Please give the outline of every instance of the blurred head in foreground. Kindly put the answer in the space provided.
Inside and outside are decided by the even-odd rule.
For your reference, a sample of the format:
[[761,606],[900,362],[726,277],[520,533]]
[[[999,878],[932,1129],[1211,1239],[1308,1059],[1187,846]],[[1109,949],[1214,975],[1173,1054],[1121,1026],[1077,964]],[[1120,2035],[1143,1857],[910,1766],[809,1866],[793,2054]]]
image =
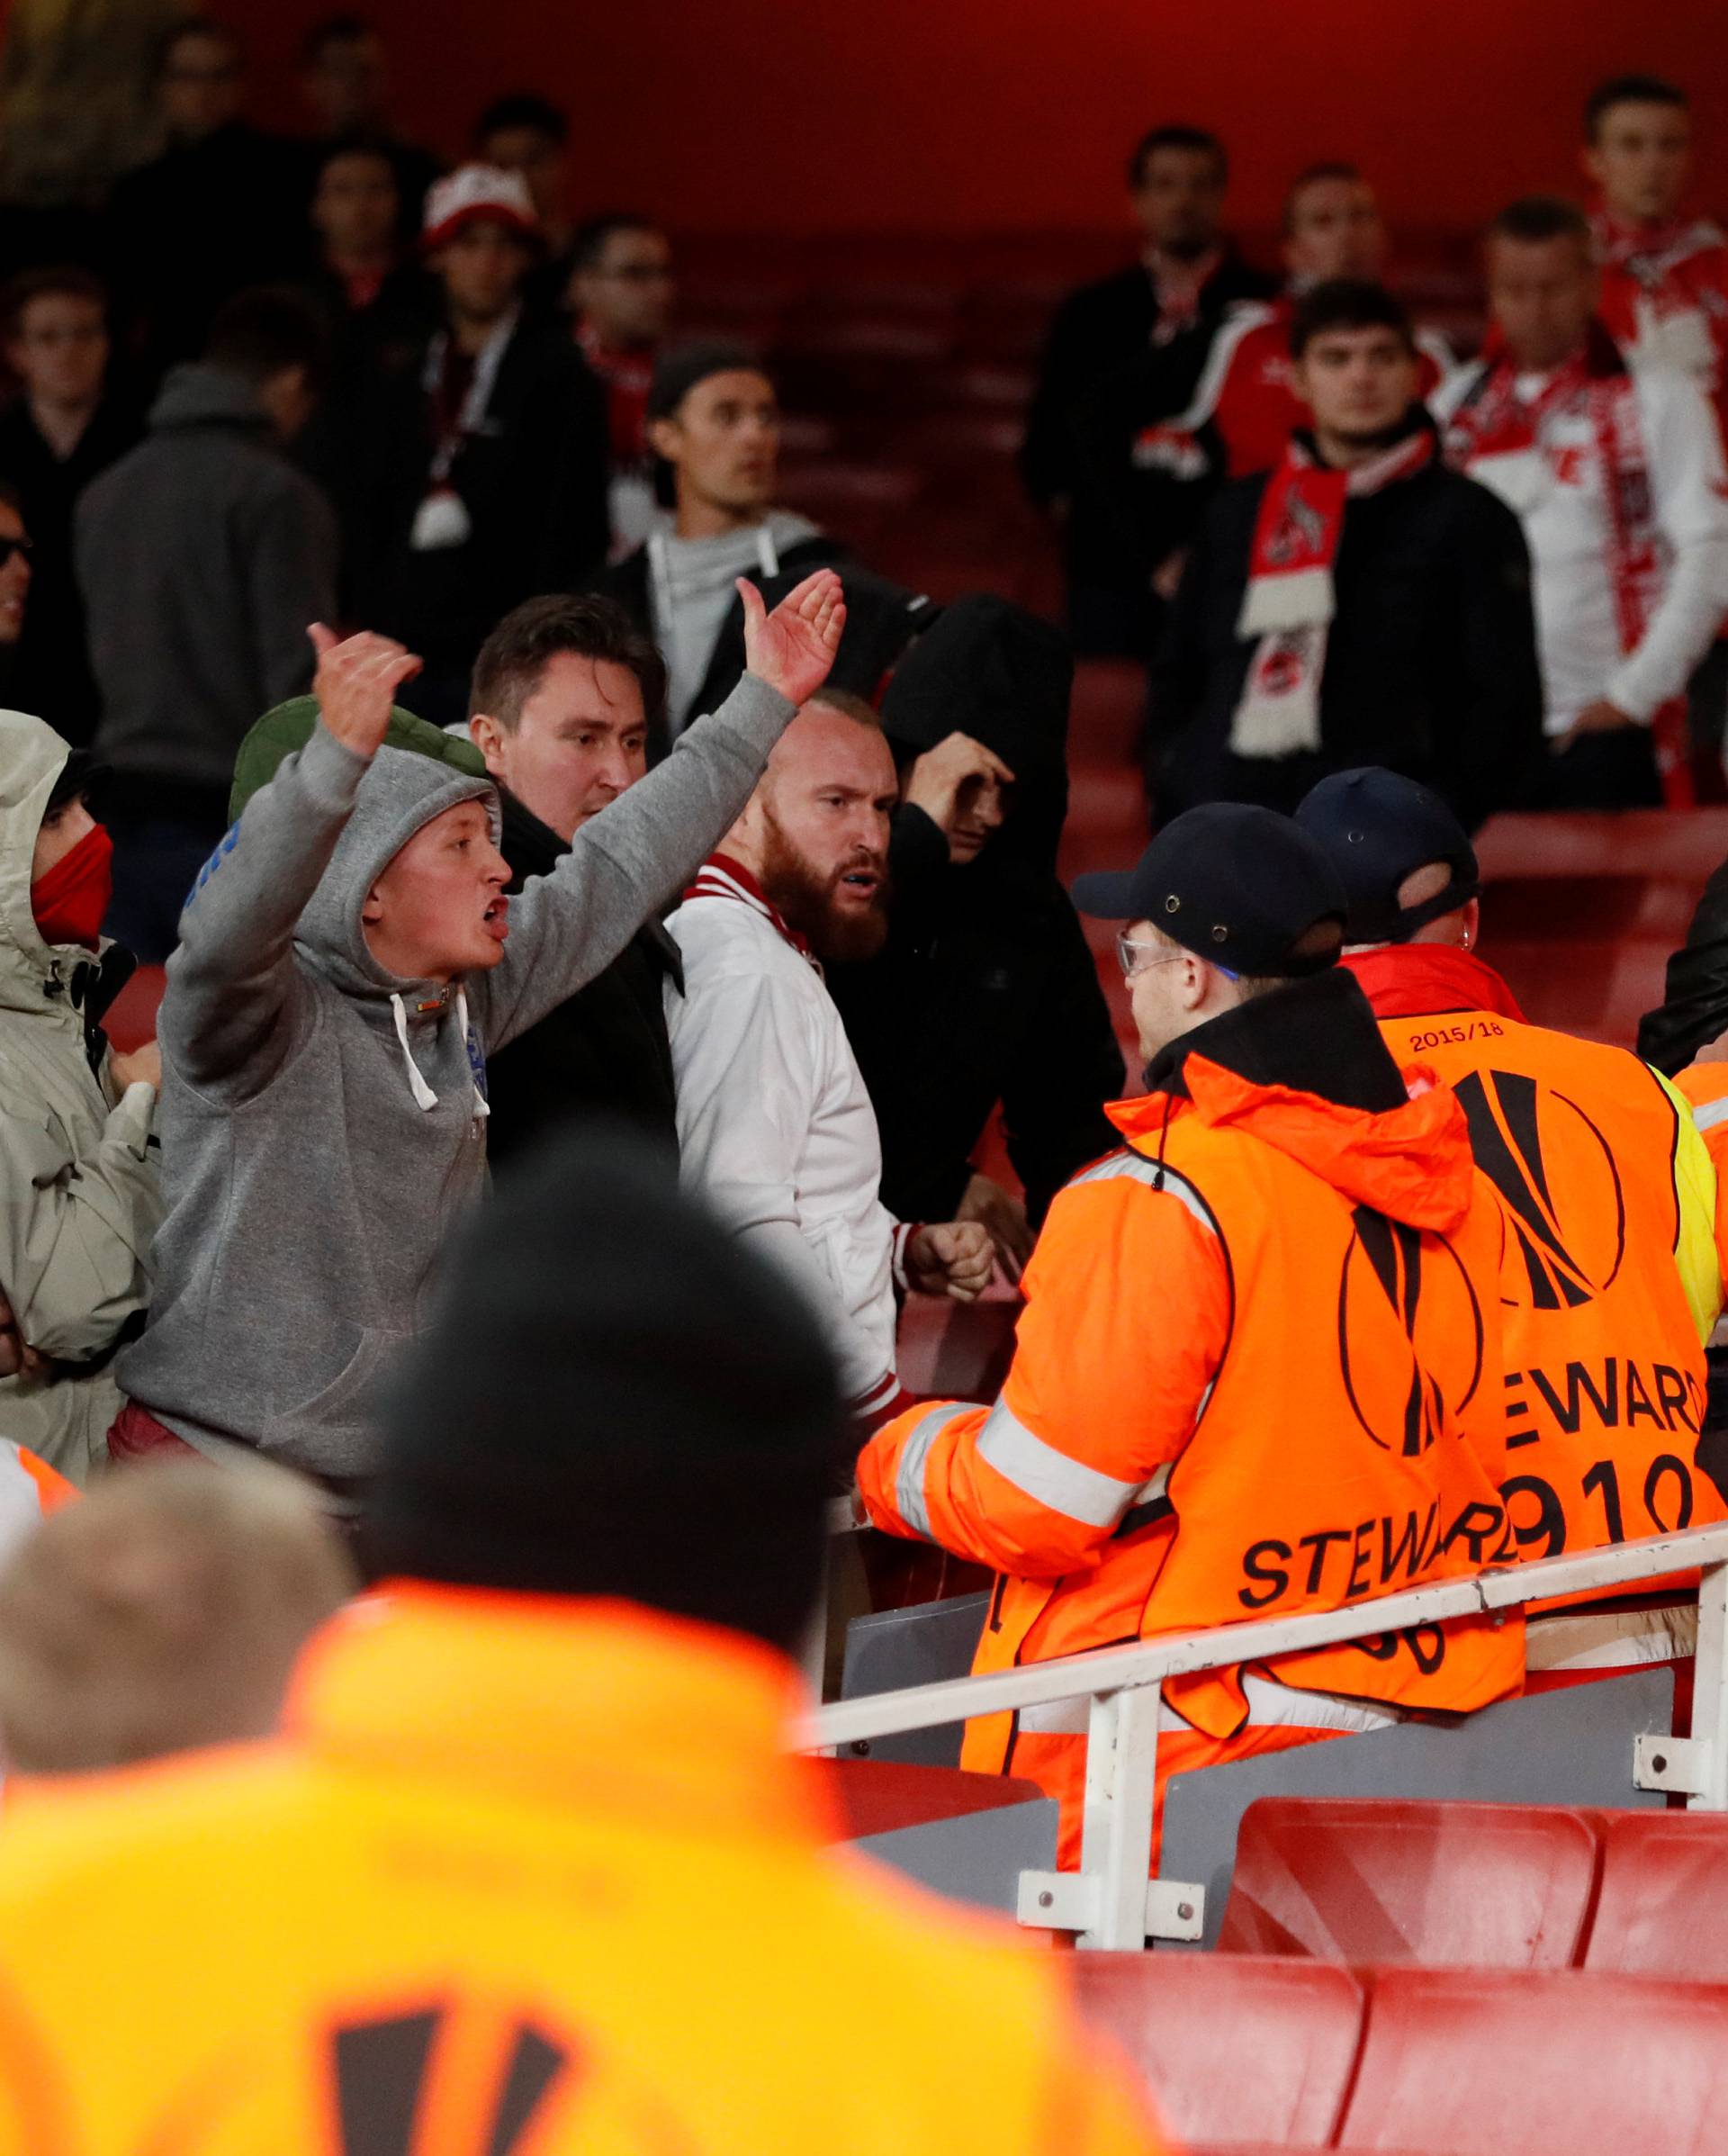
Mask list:
[[120,1766],[194,1747],[256,1739],[274,1729],[291,1669],[305,1641],[352,1593],[356,1582],[344,1550],[310,1495],[285,1475],[178,1463],[133,1470],[100,1483],[85,1500],[55,1511],[0,1570],[0,1745],[8,1769],[27,1773],[67,1773]]
[[364,1526],[365,1556],[374,1574],[513,1592],[617,1599],[746,1633],[788,1652],[801,1640],[815,1602],[823,1560],[825,1506],[839,1460],[841,1416],[836,1375],[815,1322],[789,1284],[675,1190],[658,1159],[615,1130],[566,1140],[503,1181],[455,1254],[435,1318],[409,1357],[389,1412],[382,1465]]

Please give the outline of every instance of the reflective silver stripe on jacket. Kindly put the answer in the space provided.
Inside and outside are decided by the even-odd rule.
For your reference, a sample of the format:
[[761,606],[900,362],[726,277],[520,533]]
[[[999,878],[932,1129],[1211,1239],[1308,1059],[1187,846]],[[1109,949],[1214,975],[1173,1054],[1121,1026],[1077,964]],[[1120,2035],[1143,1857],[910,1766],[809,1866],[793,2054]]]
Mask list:
[[1168,1165],[1162,1166],[1130,1149],[1112,1154],[1075,1177],[1067,1187],[1125,1177],[1159,1187],[1181,1203],[1210,1234],[1219,1235],[1218,1224],[1195,1186]]
[[983,1426],[977,1443],[978,1457],[1026,1496],[1070,1520],[1102,1529],[1112,1528],[1130,1506],[1161,1493],[1170,1471],[1167,1463],[1145,1484],[1124,1482],[1069,1457],[1031,1432],[999,1398]]
[[931,1407],[914,1426],[902,1446],[895,1486],[895,1504],[901,1520],[921,1538],[934,1540],[930,1523],[925,1488],[925,1472],[928,1456],[936,1439],[955,1419],[976,1412],[972,1403]]
[[1693,1110],[1693,1121],[1697,1131],[1702,1133],[1716,1127],[1728,1119],[1728,1096],[1695,1108]]
[[[1404,1718],[1394,1708],[1324,1692],[1300,1690],[1246,1671],[1241,1683],[1248,1711],[1245,1728],[1284,1727],[1311,1729],[1317,1733],[1364,1734],[1395,1725]],[[1016,1724],[1021,1734],[1085,1736],[1089,1727],[1089,1700],[1083,1697],[1022,1709]],[[1188,1732],[1193,1727],[1169,1704],[1161,1703],[1159,1719],[1160,1732]]]

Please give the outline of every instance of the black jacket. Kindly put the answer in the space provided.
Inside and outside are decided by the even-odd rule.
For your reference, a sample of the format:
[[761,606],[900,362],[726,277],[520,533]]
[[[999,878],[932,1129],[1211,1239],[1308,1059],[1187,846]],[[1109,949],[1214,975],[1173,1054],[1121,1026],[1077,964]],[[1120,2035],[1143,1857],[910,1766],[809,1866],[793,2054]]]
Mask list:
[[1330,626],[1319,695],[1322,750],[1270,760],[1238,758],[1228,744],[1256,641],[1237,634],[1256,525],[1269,474],[1248,477],[1227,486],[1211,502],[1194,543],[1150,686],[1147,780],[1160,822],[1197,803],[1223,798],[1261,803],[1288,814],[1322,775],[1363,764],[1384,764],[1434,788],[1472,828],[1516,798],[1542,763],[1542,700],[1526,546],[1517,518],[1493,493],[1435,460],[1408,477],[1348,501],[1334,572],[1336,613]]
[[1685,944],[1668,961],[1663,1003],[1642,1018],[1638,1033],[1637,1054],[1671,1077],[1694,1061],[1699,1050],[1728,1029],[1728,861],[1711,876],[1695,910]]
[[541,591],[574,588],[605,558],[609,535],[608,492],[608,433],[605,405],[564,336],[521,321],[502,355],[482,429],[463,441],[448,478],[469,514],[471,536],[462,544],[421,552],[410,544],[415,519],[431,486],[430,469],[436,447],[431,401],[423,385],[426,347],[417,350],[385,385],[368,479],[368,574],[361,583],[366,619],[426,657],[428,673],[464,681],[486,635],[512,606]]
[[[603,1114],[626,1121],[676,1159],[678,1148],[674,1080],[662,1003],[662,982],[669,977],[681,988],[681,967],[676,943],[658,922],[651,924],[595,979],[490,1060],[488,1150],[494,1164],[512,1159],[578,1118]],[[513,874],[508,890],[518,893],[529,878],[551,873],[567,848],[562,839],[502,789],[502,851]]]
[[996,1104],[1001,1103],[1008,1150],[1037,1223],[1058,1189],[1080,1168],[1118,1142],[1102,1105],[1122,1093],[1123,1066],[1091,952],[1053,865],[1066,798],[1063,755],[1071,667],[1055,632],[998,599],[963,599],[953,603],[902,662],[884,699],[884,723],[903,763],[957,729],[983,740],[1018,771],[1013,813],[973,863],[950,867],[945,836],[919,808],[902,808],[893,824],[891,937],[878,960],[829,969],[828,979],[875,1107],[883,1143],[883,1203],[904,1220],[951,1219],[972,1172],[971,1159]]
[[[1063,496],[1073,503],[1065,542],[1070,578],[1109,585],[1135,581],[1138,564],[1125,560],[1121,542],[1121,502],[1106,474],[1110,460],[1100,449],[1100,399],[1105,401],[1104,434],[1121,433],[1132,400],[1128,389],[1141,366],[1149,367],[1171,411],[1183,409],[1201,374],[1210,343],[1228,307],[1240,300],[1270,297],[1277,284],[1230,251],[1202,289],[1198,320],[1163,346],[1154,346],[1160,313],[1152,276],[1139,265],[1076,290],[1055,316],[1040,360],[1019,462],[1026,492],[1040,508]],[[1128,441],[1122,440],[1120,464],[1127,467]]]
[[22,396],[0,416],[0,476],[16,490],[33,550],[25,618],[6,688],[14,707],[41,715],[74,746],[89,743],[100,716],[100,699],[89,660],[86,623],[73,559],[73,510],[78,496],[89,482],[132,447],[142,432],[142,413],[134,406],[110,396],[99,406],[69,457],[61,460],[40,434]]
[[[721,626],[700,690],[691,708],[692,717],[716,711],[745,671],[742,601],[735,598]],[[589,580],[589,588],[616,600],[651,636],[656,635],[647,549],[640,547]],[[784,550],[778,578],[756,580],[770,609],[815,569],[832,566],[846,572],[852,559],[844,544],[824,532]],[[849,621],[831,678],[835,686],[858,687],[849,667],[849,644],[856,653],[860,641]],[[649,762],[659,762],[670,749],[671,738],[663,710],[650,720]],[[908,592],[904,596],[911,609],[923,609],[925,601]],[[908,636],[917,626],[909,620]]]

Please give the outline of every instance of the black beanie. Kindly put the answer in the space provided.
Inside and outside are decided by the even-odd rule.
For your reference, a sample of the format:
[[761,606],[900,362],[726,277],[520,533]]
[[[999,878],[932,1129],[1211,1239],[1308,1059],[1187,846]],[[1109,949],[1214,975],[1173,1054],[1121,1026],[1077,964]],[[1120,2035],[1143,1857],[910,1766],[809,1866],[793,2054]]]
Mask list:
[[764,362],[757,349],[740,340],[718,338],[705,338],[684,341],[664,349],[655,361],[644,416],[650,420],[673,417],[688,394],[703,381],[717,374],[744,371],[766,374]]
[[675,1190],[659,1157],[618,1128],[562,1140],[516,1168],[461,1239],[430,1323],[408,1354],[386,1406],[382,1466],[363,1520],[364,1556],[373,1573],[520,1592],[620,1598],[749,1633],[790,1651],[806,1629],[821,1582],[826,1506],[842,1457],[842,1421],[836,1373],[814,1319],[788,1283]]
[[1002,597],[974,593],[951,601],[899,661],[881,702],[882,723],[890,738],[926,751],[956,732],[967,734],[995,753],[1022,779],[1064,762],[1074,663],[1066,640],[1058,630]]

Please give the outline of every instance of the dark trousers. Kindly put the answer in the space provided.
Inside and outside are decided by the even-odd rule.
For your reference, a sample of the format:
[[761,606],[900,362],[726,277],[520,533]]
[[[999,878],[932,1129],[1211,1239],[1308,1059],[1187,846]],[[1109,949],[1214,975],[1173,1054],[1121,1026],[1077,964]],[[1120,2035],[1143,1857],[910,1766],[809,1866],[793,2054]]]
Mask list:
[[167,813],[132,815],[115,810],[104,816],[114,842],[113,895],[104,929],[146,963],[163,963],[176,945],[179,917],[198,875],[222,836],[227,825],[220,812],[192,816]]
[[1633,726],[1611,732],[1580,735],[1568,750],[1549,758],[1528,798],[1519,806],[1538,810],[1620,810],[1663,806],[1663,795],[1649,728]]

